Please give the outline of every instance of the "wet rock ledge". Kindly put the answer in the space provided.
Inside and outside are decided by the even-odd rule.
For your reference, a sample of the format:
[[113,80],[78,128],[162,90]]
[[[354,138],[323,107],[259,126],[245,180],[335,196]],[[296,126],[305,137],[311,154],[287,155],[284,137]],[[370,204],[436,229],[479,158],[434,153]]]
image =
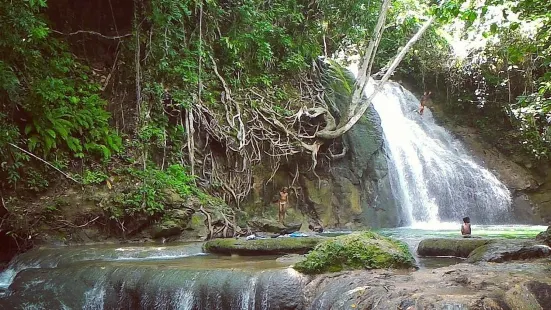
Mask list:
[[458,238],[433,238],[422,240],[419,245],[417,251],[420,256],[432,257],[439,256],[450,256],[466,258],[468,263],[491,262],[501,263],[507,261],[524,260],[542,258],[551,256],[551,249],[546,243],[541,240],[526,240],[504,239],[480,239]]
[[230,255],[235,254],[247,256],[262,255],[300,254],[304,254],[312,250],[318,244],[330,238],[317,236],[315,237],[283,237],[252,240],[238,239],[215,239],[205,242],[203,248],[205,252]]

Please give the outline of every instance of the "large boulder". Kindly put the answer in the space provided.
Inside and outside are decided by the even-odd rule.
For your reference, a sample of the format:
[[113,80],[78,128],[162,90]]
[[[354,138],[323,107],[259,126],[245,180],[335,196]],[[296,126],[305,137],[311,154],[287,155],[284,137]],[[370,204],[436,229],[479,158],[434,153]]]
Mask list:
[[505,296],[507,302],[511,307],[513,309],[524,309],[543,310],[551,308],[551,285],[536,281],[529,281],[518,285],[517,285],[507,292]]
[[274,220],[268,219],[260,219],[256,218],[249,221],[248,224],[254,232],[266,232],[284,234],[289,234],[294,232],[300,230],[302,223],[298,223],[290,224],[285,225]]
[[305,260],[296,264],[294,268],[299,271],[308,274],[313,274],[329,272],[335,272],[343,270],[362,269],[395,268],[409,268],[417,266],[415,261],[408,249],[407,245],[399,241],[370,232],[363,232],[340,236],[320,243],[314,250],[307,255]]
[[303,254],[311,250],[319,243],[327,239],[328,238],[323,237],[281,237],[279,238],[261,239],[251,240],[227,238],[228,239],[215,239],[205,242],[204,249],[206,252],[222,254],[234,254],[251,256],[258,255],[274,255],[294,253]]
[[551,256],[551,249],[549,246],[529,240],[510,240],[504,239],[484,245],[472,251],[467,260],[468,263],[485,262],[495,262],[499,263],[507,261],[533,259]]
[[495,241],[495,239],[458,238],[431,238],[422,240],[419,244],[417,250],[418,255],[431,257],[442,256],[449,256],[467,258],[473,250],[479,247]]

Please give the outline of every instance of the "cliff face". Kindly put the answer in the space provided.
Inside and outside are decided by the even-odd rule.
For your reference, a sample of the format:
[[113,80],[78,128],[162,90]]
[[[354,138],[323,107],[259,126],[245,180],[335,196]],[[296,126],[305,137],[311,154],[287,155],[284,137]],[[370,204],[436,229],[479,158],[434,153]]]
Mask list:
[[[314,173],[303,163],[292,160],[282,164],[277,173],[272,176],[267,167],[259,167],[255,170],[253,191],[244,207],[250,217],[277,218],[277,198],[280,188],[291,187],[288,217],[290,222],[296,221],[308,224],[320,224],[327,228],[394,227],[399,225],[398,209],[392,197],[383,140],[383,134],[379,118],[375,110],[370,107],[363,118],[349,131],[343,136],[341,148],[345,150],[344,156],[330,161],[321,161]],[[334,115],[338,115],[347,108],[350,98],[343,83],[354,83],[353,77],[350,73],[345,81],[331,79],[326,86],[331,89],[328,101],[333,103]]]

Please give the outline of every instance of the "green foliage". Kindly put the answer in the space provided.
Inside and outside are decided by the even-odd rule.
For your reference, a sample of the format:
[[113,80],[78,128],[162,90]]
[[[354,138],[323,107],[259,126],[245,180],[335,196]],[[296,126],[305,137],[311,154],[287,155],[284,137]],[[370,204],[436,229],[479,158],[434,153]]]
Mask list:
[[[551,74],[547,73],[551,58],[551,51],[549,43],[551,36],[551,17],[548,1],[527,1],[509,2],[501,0],[489,0],[484,2],[446,1],[440,8],[432,9],[440,25],[458,19],[462,21],[461,38],[475,40],[488,39],[486,45],[470,52],[469,56],[464,59],[458,58],[440,34],[449,37],[445,32],[450,29],[430,29],[403,61],[410,66],[401,66],[398,71],[411,77],[424,90],[440,88],[445,93],[448,104],[444,107],[449,115],[454,115],[463,122],[479,128],[481,134],[491,141],[495,141],[507,151],[527,155],[536,161],[549,159],[551,155],[551,134],[549,129],[551,122],[550,104],[551,100],[550,84]],[[512,13],[518,14],[519,20]]]
[[165,170],[150,168],[144,170],[132,169],[125,169],[125,173],[129,174],[137,184],[121,196],[117,198],[116,206],[106,206],[106,211],[108,211],[113,219],[121,218],[125,216],[132,216],[138,214],[157,215],[162,213],[169,194],[172,191],[184,198],[192,195],[201,196],[205,195],[195,186],[194,179],[181,165],[171,165]]
[[340,236],[317,245],[312,252],[307,255],[305,260],[296,264],[294,268],[301,272],[309,274],[313,274],[329,272],[336,272],[348,269],[366,269],[389,268],[409,268],[415,266],[415,261],[408,249],[407,245],[399,241],[381,236],[371,232],[364,232]]
[[27,168],[25,172],[25,182],[26,188],[35,192],[40,192],[44,190],[48,187],[49,183],[42,175],[35,170],[31,168]]
[[82,178],[82,184],[86,185],[103,183],[105,181],[110,177],[101,171],[94,171],[86,170],[83,175]]
[[[101,91],[99,85],[89,78],[90,69],[79,63],[62,42],[51,37],[49,28],[41,14],[46,5],[46,0],[5,2],[0,3],[0,25],[2,33],[0,41],[0,52],[3,56],[0,60],[0,129],[7,134],[0,137],[0,162],[6,163],[2,166],[2,174],[7,174],[9,184],[14,184],[25,175],[22,170],[23,162],[28,161],[7,143],[15,144],[47,158],[54,153],[59,156],[65,153],[81,158],[87,154],[96,155],[103,159],[108,159],[113,153],[120,150],[122,139],[109,128],[109,114],[105,109],[106,102],[99,95]],[[45,186],[44,182],[35,183],[36,175],[29,175],[32,189]]]

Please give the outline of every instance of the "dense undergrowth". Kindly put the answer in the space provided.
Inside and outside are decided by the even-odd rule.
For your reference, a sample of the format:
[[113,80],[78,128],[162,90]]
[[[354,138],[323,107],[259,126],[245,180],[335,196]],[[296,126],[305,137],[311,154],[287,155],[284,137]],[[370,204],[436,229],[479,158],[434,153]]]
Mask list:
[[551,154],[551,101],[549,65],[551,60],[549,37],[550,16],[548,12],[549,4],[545,1],[525,1],[513,2],[499,0],[474,4],[470,7],[474,16],[467,18],[463,24],[455,24],[466,46],[471,41],[486,41],[484,45],[467,49],[467,54],[458,57],[453,50],[443,49],[437,45],[424,48],[433,52],[418,60],[418,65],[413,67],[414,73],[407,73],[412,81],[425,90],[436,90],[438,101],[447,103],[442,106],[447,116],[459,124],[467,124],[479,129],[482,136],[489,142],[528,167],[538,167],[549,162]]
[[[0,2],[0,149],[1,231],[21,240],[29,240],[29,231],[9,218],[29,201],[56,188],[104,185],[111,190],[115,176],[134,181],[118,202],[103,208],[105,219],[119,224],[139,216],[163,218],[168,190],[182,196],[211,200],[213,195],[237,210],[251,190],[253,166],[264,165],[273,173],[290,162],[297,163],[295,173],[312,173],[329,166],[334,154],[345,153],[339,138],[321,142],[314,133],[327,123],[327,118],[306,114],[307,109],[321,106],[332,109],[321,76],[339,79],[339,70],[328,71],[318,56],[363,54],[378,17],[381,2],[360,0],[328,1],[279,0],[267,2],[259,0],[222,1],[174,0],[100,0],[81,3],[66,1],[26,0]],[[473,110],[476,105],[472,97],[479,85],[463,71],[442,61],[449,56],[450,46],[439,34],[438,27],[458,17],[471,23],[481,14],[476,8],[461,9],[461,1],[449,1],[439,9],[428,10],[428,4],[417,1],[404,0],[393,2],[377,54],[374,71],[385,69],[388,62],[421,25],[426,11],[439,16],[438,23],[419,42],[419,46],[407,55],[398,72],[421,82],[422,87],[434,80],[445,81],[452,98],[472,98],[453,105],[454,109]],[[495,97],[484,108],[494,120],[508,110],[506,124],[521,119],[512,113],[515,104],[524,107],[539,107],[534,114],[524,113],[521,134],[541,158],[547,156],[540,115],[548,112],[546,78],[540,66],[548,62],[537,58],[531,84],[543,83],[541,88],[513,89],[505,106],[502,92],[495,88]],[[43,219],[24,207],[27,228]],[[477,78],[492,71],[480,67]],[[525,64],[524,60],[509,58],[517,64]],[[516,79],[525,79],[519,68]],[[486,83],[500,84],[488,77]],[[515,42],[509,46],[530,46]],[[89,223],[85,217],[77,226]]]
[[[2,35],[0,69],[0,176],[3,210],[22,212],[16,205],[33,198],[28,192],[39,196],[55,185],[67,186],[75,182],[78,187],[105,184],[110,189],[116,176],[135,180],[135,186],[124,194],[121,201],[104,208],[105,218],[119,222],[140,214],[162,218],[167,189],[182,196],[219,197],[237,208],[251,188],[252,167],[262,161],[276,171],[284,157],[301,155],[304,151],[298,138],[281,141],[281,133],[292,129],[305,136],[313,133],[295,126],[292,117],[299,109],[323,102],[323,90],[317,89],[320,69],[316,62],[319,56],[328,56],[354,45],[358,51],[369,39],[369,34],[377,18],[380,4],[355,0],[306,2],[294,0],[263,1],[245,0],[236,2],[155,0],[101,0],[83,4],[29,0],[0,3]],[[393,7],[392,16],[408,22],[394,24],[388,29],[378,62],[382,68],[393,55],[393,50],[407,39],[421,22],[416,15],[406,14],[416,3],[405,1]],[[23,238],[35,234],[9,225],[9,216],[1,230]],[[32,226],[42,218],[34,219],[29,215],[25,226]]]

